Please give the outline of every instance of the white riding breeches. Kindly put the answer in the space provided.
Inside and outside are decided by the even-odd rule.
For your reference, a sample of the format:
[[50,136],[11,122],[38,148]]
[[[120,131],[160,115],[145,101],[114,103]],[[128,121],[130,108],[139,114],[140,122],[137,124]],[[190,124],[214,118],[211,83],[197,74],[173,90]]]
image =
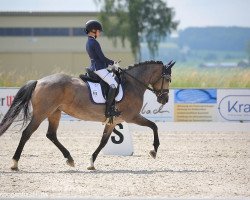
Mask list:
[[96,74],[103,80],[111,86],[113,85],[116,89],[118,86],[118,84],[115,79],[112,73],[111,73],[106,69],[102,69],[100,70],[94,71],[95,75]]

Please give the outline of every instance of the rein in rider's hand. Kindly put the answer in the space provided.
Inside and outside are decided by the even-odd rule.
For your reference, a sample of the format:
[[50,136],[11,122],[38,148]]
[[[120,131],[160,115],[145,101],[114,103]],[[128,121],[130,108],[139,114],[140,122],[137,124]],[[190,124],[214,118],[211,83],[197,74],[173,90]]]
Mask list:
[[110,68],[113,72],[114,69],[114,71],[118,71],[118,70],[120,67],[119,63],[121,62],[120,59],[119,61],[115,61],[113,65],[110,66]]

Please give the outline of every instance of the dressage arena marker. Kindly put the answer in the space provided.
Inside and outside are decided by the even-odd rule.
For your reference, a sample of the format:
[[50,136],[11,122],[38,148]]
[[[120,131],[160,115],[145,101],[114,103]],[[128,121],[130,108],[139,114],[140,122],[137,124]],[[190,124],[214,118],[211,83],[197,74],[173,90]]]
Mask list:
[[129,156],[133,155],[133,149],[132,136],[129,130],[128,124],[126,123],[122,123],[120,127],[118,125],[115,127],[117,131],[118,131],[116,135],[113,131],[112,133],[107,144],[106,145],[102,150],[103,154],[108,155],[112,155]]

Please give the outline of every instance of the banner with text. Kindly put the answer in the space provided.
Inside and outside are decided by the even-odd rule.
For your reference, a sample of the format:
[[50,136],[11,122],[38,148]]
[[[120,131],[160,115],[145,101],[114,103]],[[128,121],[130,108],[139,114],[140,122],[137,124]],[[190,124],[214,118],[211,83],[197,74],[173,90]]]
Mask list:
[[174,121],[174,90],[170,90],[169,93],[169,100],[167,104],[163,105],[157,102],[157,98],[155,94],[152,92],[148,90],[145,91],[144,97],[143,106],[140,113],[143,116],[148,119],[156,122],[159,121]]
[[218,120],[221,121],[229,121],[236,122],[234,121],[243,122],[250,122],[250,89],[222,89],[218,90],[218,107],[217,112]]
[[174,91],[174,117],[175,121],[180,121],[201,122],[207,122],[216,121],[216,112],[217,94],[217,90],[215,89],[178,89]]
[[2,119],[4,115],[8,110],[11,105],[15,95],[17,93],[18,89],[19,88],[0,88],[0,119]]
[[[214,122],[218,121],[237,122],[250,122],[250,89],[171,89],[169,93],[169,102],[164,105],[158,104],[155,94],[148,90],[145,92],[143,104],[140,114],[146,118],[155,122],[170,122],[174,121],[179,122]],[[0,118],[1,120],[9,108],[19,88],[0,88]],[[62,116],[62,120],[79,120],[64,114]]]

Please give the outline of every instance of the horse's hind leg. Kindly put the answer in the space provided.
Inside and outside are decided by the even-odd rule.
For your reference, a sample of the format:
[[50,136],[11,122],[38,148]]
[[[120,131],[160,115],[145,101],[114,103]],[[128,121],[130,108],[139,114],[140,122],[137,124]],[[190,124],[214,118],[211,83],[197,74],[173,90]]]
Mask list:
[[98,147],[94,153],[92,155],[90,159],[90,167],[88,167],[88,170],[95,170],[94,163],[99,153],[102,149],[107,143],[110,136],[115,126],[116,125],[112,124],[110,125],[106,125],[105,127],[101,141]]
[[33,116],[30,122],[23,132],[22,131],[22,135],[19,144],[13,157],[13,159],[14,165],[10,168],[13,170],[17,171],[18,169],[18,162],[20,158],[21,154],[26,143],[34,132],[36,131],[42,121],[37,119]]
[[61,116],[61,112],[60,110],[56,110],[53,114],[48,117],[49,125],[48,130],[46,135],[48,139],[50,139],[58,148],[62,153],[65,158],[67,158],[67,161],[66,161],[69,166],[74,167],[74,161],[70,154],[70,152],[58,141],[57,136],[57,129],[59,125],[59,123]]

